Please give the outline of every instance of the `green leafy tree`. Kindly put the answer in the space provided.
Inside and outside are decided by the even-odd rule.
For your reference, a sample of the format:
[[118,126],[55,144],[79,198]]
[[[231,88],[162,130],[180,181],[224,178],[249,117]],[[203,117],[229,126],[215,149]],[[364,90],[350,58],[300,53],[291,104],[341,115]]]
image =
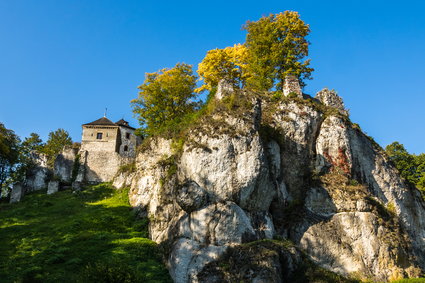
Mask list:
[[414,185],[419,189],[425,191],[425,154],[416,155],[408,153],[403,144],[401,144],[398,142],[394,142],[388,146],[384,149],[390,158],[394,163],[396,167],[400,172],[401,176],[410,183]]
[[13,176],[17,170],[19,162],[20,144],[20,140],[18,136],[11,130],[6,128],[4,124],[0,123],[0,187],[2,190],[6,186],[13,181]]
[[72,144],[72,140],[69,134],[66,130],[60,128],[55,131],[50,132],[48,136],[48,139],[46,143],[41,150],[42,153],[46,154],[47,158],[47,163],[50,168],[53,168],[54,162],[57,156],[62,150],[65,146],[71,146]]
[[41,149],[42,151],[44,145],[42,140],[38,134],[36,133],[31,133],[29,137],[25,138],[23,142],[22,141],[22,146],[26,151],[31,152],[29,151],[41,152]]
[[298,12],[286,11],[284,13],[274,14],[264,17],[255,22],[248,21],[243,27],[247,31],[246,44],[248,55],[248,64],[247,85],[252,88],[258,90],[269,90],[273,88],[277,90],[282,90],[284,78],[288,75],[293,75],[299,78],[301,85],[306,85],[302,80],[311,79],[311,72],[315,69],[309,68],[310,60],[303,60],[308,54],[309,43],[306,38],[310,31],[309,25],[305,24],[300,18]]
[[198,72],[200,79],[205,83],[194,91],[201,92],[205,90],[211,90],[216,87],[221,79],[224,79],[231,83],[234,87],[239,87],[245,85],[245,70],[247,59],[247,51],[245,45],[237,44],[232,47],[227,47],[223,49],[217,49],[209,50],[203,60],[198,66]]
[[186,64],[177,64],[175,67],[170,69],[166,68],[154,73],[147,73],[144,83],[138,87],[140,91],[137,99],[132,100],[131,103],[135,114],[143,128],[142,131],[145,135],[151,135],[157,133],[161,129],[168,126],[189,113],[193,112],[200,104],[195,101],[196,95],[194,91],[196,84],[196,77],[193,73],[191,66]]
[[30,136],[25,138],[20,147],[20,167],[19,165],[20,175],[27,175],[31,170],[37,163],[37,160],[43,152],[44,145],[42,140],[37,133],[31,133]]
[[388,146],[384,149],[390,158],[394,163],[396,167],[400,172],[401,176],[409,182],[414,183],[414,175],[416,170],[415,166],[414,157],[408,153],[403,144],[401,144],[398,142],[394,142]]
[[422,153],[422,154],[415,156],[415,163],[417,167],[416,170],[415,178],[416,184],[417,187],[425,192],[425,153]]

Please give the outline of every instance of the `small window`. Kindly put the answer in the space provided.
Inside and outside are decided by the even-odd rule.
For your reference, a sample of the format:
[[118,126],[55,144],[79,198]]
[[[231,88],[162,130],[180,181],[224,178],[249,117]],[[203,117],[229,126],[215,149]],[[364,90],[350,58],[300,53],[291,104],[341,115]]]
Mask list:
[[128,146],[126,145],[125,144],[124,149],[125,152],[128,151]]
[[102,139],[102,135],[104,134],[100,133],[97,133],[97,139]]
[[130,139],[130,133],[126,133],[126,138],[129,139]]

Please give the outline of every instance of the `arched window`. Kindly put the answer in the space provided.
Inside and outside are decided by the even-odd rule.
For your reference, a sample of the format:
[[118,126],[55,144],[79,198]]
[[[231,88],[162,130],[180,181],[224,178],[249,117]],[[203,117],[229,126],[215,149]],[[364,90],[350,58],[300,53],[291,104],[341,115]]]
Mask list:
[[128,151],[128,146],[126,145],[125,144],[124,149],[125,152]]

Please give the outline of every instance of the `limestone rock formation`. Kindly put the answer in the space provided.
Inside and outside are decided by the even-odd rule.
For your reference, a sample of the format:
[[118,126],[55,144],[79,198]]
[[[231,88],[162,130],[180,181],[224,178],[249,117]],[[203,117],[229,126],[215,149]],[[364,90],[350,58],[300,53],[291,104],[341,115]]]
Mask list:
[[[406,185],[380,148],[351,123],[334,94],[318,95],[321,102],[313,99],[287,98],[277,101],[264,96],[240,90],[234,92],[236,104],[226,104],[225,99],[217,100],[215,111],[203,117],[179,139],[153,138],[146,141],[136,159],[136,172],[123,172],[116,177],[114,183],[117,187],[130,186],[130,202],[142,215],[149,216],[150,237],[165,248],[170,272],[175,282],[221,282],[225,281],[264,282],[286,282],[302,260],[298,248],[305,252],[311,260],[323,267],[343,275],[382,280],[418,275],[425,270],[425,206],[419,191]],[[263,242],[275,238],[293,242],[294,248],[265,247]],[[251,252],[243,252],[247,244],[255,251],[267,251],[268,257],[260,258]],[[227,272],[220,263],[237,254],[240,258],[235,259]],[[253,262],[264,264],[262,274]],[[328,102],[326,97],[330,97],[339,103]],[[240,272],[233,277],[231,270]]]
[[49,181],[48,186],[47,194],[49,195],[55,193],[59,191],[59,181]]
[[46,188],[48,180],[51,174],[51,170],[47,167],[47,159],[46,155],[34,152],[31,154],[31,158],[34,164],[34,166],[28,170],[26,175],[25,182],[25,188],[26,192],[39,190]]
[[13,185],[13,186],[10,197],[10,203],[15,203],[20,201],[23,196],[25,191],[24,187],[21,182],[20,184],[19,182],[14,184]]
[[316,94],[316,98],[321,101],[324,105],[332,107],[338,110],[341,114],[346,115],[348,115],[348,111],[345,108],[341,97],[338,96],[335,90],[330,90],[326,88],[325,88]]
[[72,179],[72,174],[74,163],[77,157],[78,153],[78,148],[66,147],[65,147],[57,157],[55,160],[54,165],[54,172],[55,176],[61,180],[66,182],[70,182]]
[[234,88],[232,84],[224,79],[223,79],[218,83],[217,90],[215,96],[219,101],[228,95],[234,92]]

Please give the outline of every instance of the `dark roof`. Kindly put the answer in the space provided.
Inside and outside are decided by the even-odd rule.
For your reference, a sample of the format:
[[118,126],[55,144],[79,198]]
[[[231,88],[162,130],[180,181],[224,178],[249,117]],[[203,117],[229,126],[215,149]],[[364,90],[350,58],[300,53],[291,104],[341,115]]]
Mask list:
[[128,126],[128,122],[122,119],[120,119],[120,120],[115,123],[115,124],[119,125],[123,125]]
[[118,126],[110,120],[105,117],[103,117],[99,119],[90,123],[84,124],[82,125],[97,125],[114,126]]
[[115,123],[115,124],[120,126],[127,127],[127,128],[135,130],[135,128],[131,127],[128,122],[122,119],[120,119],[120,120]]
[[120,126],[125,127],[134,130],[136,129],[130,126],[129,126],[128,122],[122,119],[114,123],[112,121],[105,117],[103,117],[95,121],[88,123],[82,125],[84,126],[88,125],[92,125],[111,126]]

